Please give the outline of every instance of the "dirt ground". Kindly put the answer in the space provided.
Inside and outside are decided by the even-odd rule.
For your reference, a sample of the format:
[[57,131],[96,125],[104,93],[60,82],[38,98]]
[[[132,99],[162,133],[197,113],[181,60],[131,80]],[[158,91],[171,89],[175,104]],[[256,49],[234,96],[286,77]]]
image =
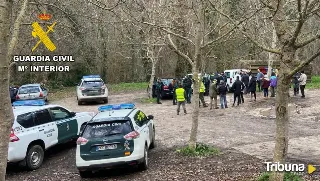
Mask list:
[[[262,93],[258,93],[258,98],[256,102],[249,102],[249,97],[245,95],[245,103],[237,107],[231,107],[230,101],[232,101],[231,94],[227,98],[229,105],[228,109],[209,110],[209,108],[200,108],[198,141],[213,145],[221,149],[223,154],[204,159],[181,157],[175,153],[175,148],[187,143],[191,126],[191,119],[192,105],[187,105],[188,115],[176,115],[176,109],[171,100],[162,100],[163,104],[139,103],[139,99],[145,97],[146,93],[137,92],[129,94],[125,93],[110,96],[109,103],[118,103],[133,102],[148,115],[153,114],[156,126],[156,138],[158,147],[150,152],[150,169],[143,172],[137,172],[133,169],[117,170],[100,173],[90,180],[186,180],[255,180],[260,173],[266,170],[264,162],[271,159],[273,155],[275,128],[274,98],[263,99]],[[290,142],[288,160],[293,163],[299,163],[320,165],[320,123],[320,116],[319,107],[320,97],[319,90],[306,91],[306,99],[291,96],[290,111]],[[32,172],[26,172],[15,166],[8,167],[7,180],[13,181],[20,180],[80,180],[75,164],[75,151],[74,144],[69,144],[56,147],[47,152],[48,157],[41,168]],[[74,111],[97,111],[99,105],[93,104],[78,106],[75,97],[71,97],[58,101],[51,102],[51,104],[58,104],[66,107]],[[319,170],[312,176],[305,175],[306,180],[320,180]],[[210,98],[206,97],[206,103]]]

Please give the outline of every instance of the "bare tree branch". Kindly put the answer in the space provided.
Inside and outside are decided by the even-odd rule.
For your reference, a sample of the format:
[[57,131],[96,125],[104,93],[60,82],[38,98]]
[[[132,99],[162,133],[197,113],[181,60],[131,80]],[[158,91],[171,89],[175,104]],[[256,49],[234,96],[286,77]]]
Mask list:
[[167,37],[169,49],[170,48],[173,50],[179,55],[187,60],[190,64],[191,65],[192,65],[193,67],[194,63],[191,58],[182,52],[178,50],[178,49],[174,43],[173,42],[170,36],[170,34],[169,34],[165,37]]
[[105,10],[109,11],[114,9],[120,4],[121,0],[118,0],[115,5],[111,7],[106,7],[108,6],[98,1],[94,2],[91,0],[87,0],[88,2],[96,6],[97,7],[102,9]]
[[298,17],[298,21],[299,20],[293,35],[292,36],[291,40],[290,41],[291,44],[294,44],[298,37],[300,33],[306,19],[305,20],[306,16],[305,18],[305,13],[307,10],[308,5],[308,1],[307,1],[305,6],[303,10],[302,9],[302,4],[301,0],[297,0]]
[[317,53],[316,53],[307,60],[302,62],[302,63],[291,71],[288,76],[291,77],[297,72],[301,70],[302,68],[310,63],[316,58],[319,56],[320,56],[320,48]]
[[298,43],[294,46],[297,48],[301,48],[319,39],[320,39],[320,34],[317,34],[317,35],[303,42],[299,43]]
[[269,52],[277,54],[281,54],[280,50],[272,49],[267,48],[262,45],[251,37],[248,33],[243,30],[240,29],[239,25],[237,25],[236,21],[232,19],[232,18],[216,8],[215,5],[210,1],[212,0],[207,0],[216,11],[225,17],[235,26],[236,26],[236,28],[252,42],[257,46],[263,50]]
[[7,55],[7,60],[9,64],[11,62],[11,58],[13,53],[13,51],[17,43],[19,35],[21,22],[23,17],[24,17],[26,10],[27,9],[29,0],[24,0],[20,11],[15,21],[13,29],[13,33],[11,39],[9,43]]

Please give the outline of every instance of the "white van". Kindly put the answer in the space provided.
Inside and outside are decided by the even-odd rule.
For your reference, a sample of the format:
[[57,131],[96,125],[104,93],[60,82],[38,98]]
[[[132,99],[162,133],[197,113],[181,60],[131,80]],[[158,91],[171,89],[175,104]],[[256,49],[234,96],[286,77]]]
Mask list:
[[232,69],[228,70],[225,70],[224,73],[227,78],[227,82],[226,82],[228,89],[229,92],[230,90],[230,89],[235,81],[236,80],[236,76],[240,76],[240,72],[242,71],[245,72],[249,72],[249,70],[245,69]]

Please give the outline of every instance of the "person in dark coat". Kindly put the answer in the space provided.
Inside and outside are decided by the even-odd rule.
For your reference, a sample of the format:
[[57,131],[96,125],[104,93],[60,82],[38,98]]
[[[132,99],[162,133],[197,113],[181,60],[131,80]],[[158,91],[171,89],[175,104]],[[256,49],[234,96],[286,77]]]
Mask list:
[[183,87],[185,91],[187,103],[191,104],[189,103],[191,103],[191,99],[192,89],[191,87],[193,82],[192,83],[192,79],[188,76],[187,75],[183,81]]
[[220,103],[221,109],[228,108],[227,103],[226,95],[228,91],[227,87],[223,80],[221,80],[219,85],[217,89],[218,89],[218,92],[220,96]]
[[248,92],[250,92],[251,96],[251,102],[252,100],[253,95],[254,97],[254,101],[256,101],[256,86],[257,82],[255,76],[251,76],[253,77],[251,78],[248,86]]
[[156,84],[156,88],[157,102],[158,104],[162,104],[160,101],[161,94],[162,90],[163,84],[160,78],[158,78]]
[[238,76],[237,75],[236,80],[233,84],[231,89],[234,91],[234,100],[233,107],[236,101],[236,99],[238,99],[238,103],[237,105],[238,107],[240,103],[241,105],[241,100],[240,96],[242,91],[243,91],[244,86],[242,82],[240,81],[240,77]]
[[267,98],[268,96],[268,91],[270,84],[270,80],[269,79],[264,77],[262,80],[262,86],[264,93],[264,97]]
[[244,84],[245,85],[244,94],[247,94],[248,92],[247,87],[248,89],[249,81],[249,76],[245,71],[241,79],[241,80]]

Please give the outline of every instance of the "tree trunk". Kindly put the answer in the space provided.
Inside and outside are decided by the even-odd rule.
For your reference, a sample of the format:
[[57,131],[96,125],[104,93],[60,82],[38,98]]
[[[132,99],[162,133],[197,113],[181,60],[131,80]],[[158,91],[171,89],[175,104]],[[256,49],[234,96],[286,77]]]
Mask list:
[[[268,69],[267,75],[269,79],[270,77],[272,72],[273,62],[276,58],[277,55],[273,53],[270,53],[269,51],[268,55],[269,53]],[[272,23],[272,43],[271,45],[272,49],[276,49],[277,43],[277,35],[274,25],[274,23]]]
[[153,89],[153,85],[155,76],[156,64],[156,60],[152,60],[152,64],[151,75],[149,82],[149,87],[148,92],[149,90],[148,95],[149,93],[149,98],[152,98]]
[[193,102],[193,106],[192,121],[192,125],[189,142],[189,146],[191,149],[195,149],[196,148],[197,136],[198,125],[199,109],[199,84],[198,73],[199,73],[197,64],[195,61],[192,69],[193,71],[194,84],[193,82],[193,98],[192,96]]
[[13,119],[13,113],[10,99],[9,86],[9,62],[7,58],[8,46],[9,38],[8,34],[10,33],[10,22],[12,6],[12,1],[4,0],[0,0],[0,86],[0,97],[2,98],[2,102],[0,106],[0,137],[2,138],[0,142],[0,181],[5,181],[6,170],[7,164],[8,146],[9,142],[9,137]]
[[[290,77],[287,76],[290,72],[290,68],[286,65],[293,61],[293,59],[296,51],[292,48],[285,48],[281,59],[277,90],[276,91],[277,94],[276,99],[276,141],[275,145],[273,161],[276,162],[284,163],[287,155],[289,138],[288,135],[289,127],[289,123],[288,106],[289,100],[288,93],[289,95]],[[274,172],[272,175],[271,180],[276,181],[283,181],[284,172]]]

